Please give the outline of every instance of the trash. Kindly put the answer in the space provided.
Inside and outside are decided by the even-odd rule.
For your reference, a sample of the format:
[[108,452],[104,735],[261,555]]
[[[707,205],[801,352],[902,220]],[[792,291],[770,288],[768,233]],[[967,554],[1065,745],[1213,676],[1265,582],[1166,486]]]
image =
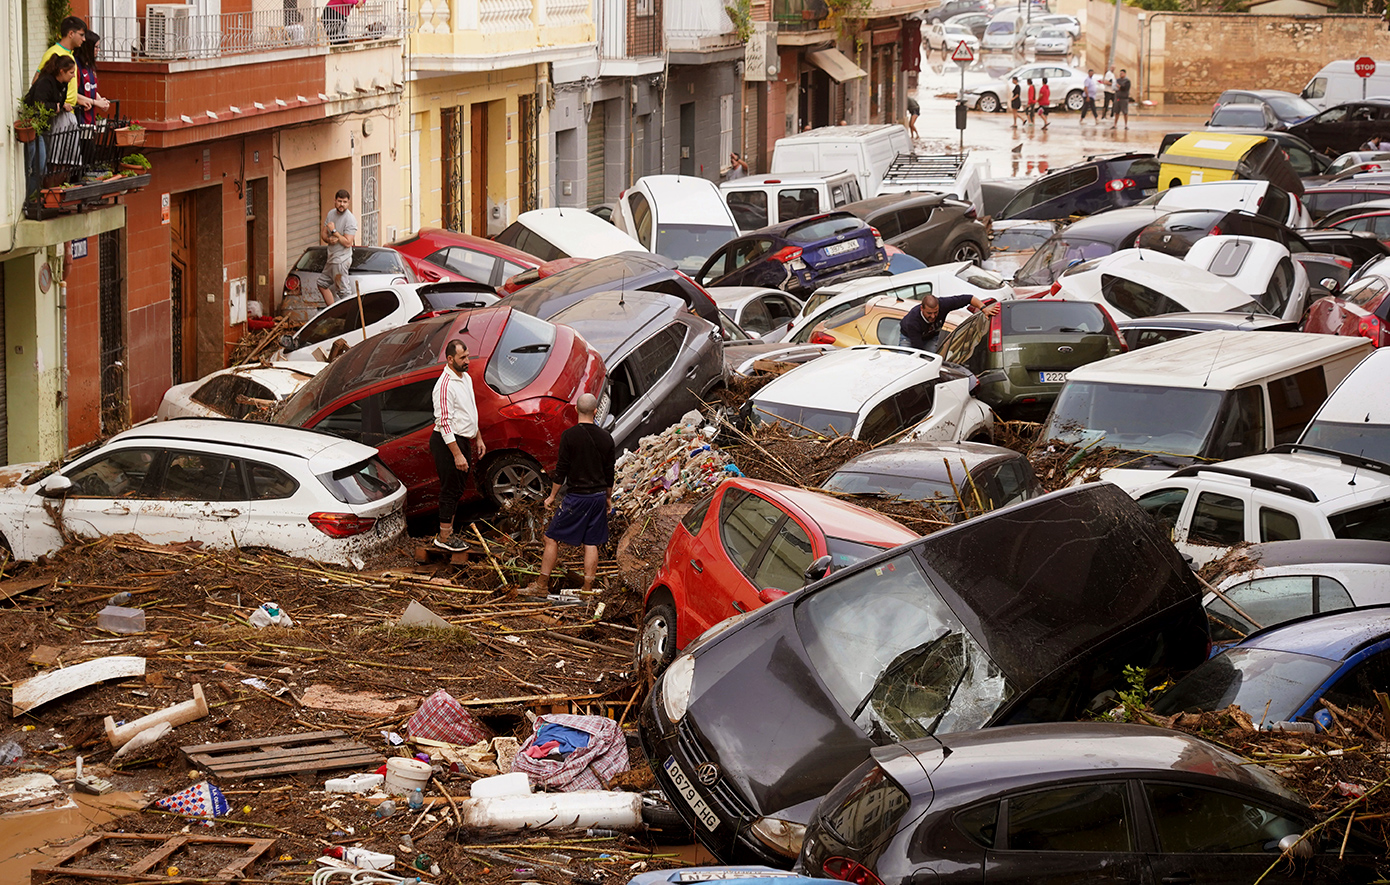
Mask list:
[[441,759],[451,764],[455,771],[466,769],[468,773],[484,778],[498,775],[500,772],[490,743],[485,740],[466,747],[448,743],[421,738],[412,738],[412,742],[429,750],[429,760]]
[[8,765],[17,761],[24,757],[24,751],[21,745],[11,739],[0,746],[0,765]]
[[585,831],[585,836],[593,838],[618,838],[627,835],[621,832],[609,829],[597,828],[590,828]]
[[112,757],[112,762],[134,754],[141,749],[154,743],[173,730],[174,725],[166,721],[157,724],[138,732],[123,744]]
[[45,773],[29,772],[0,780],[0,818],[11,814],[25,815],[35,812],[75,807],[75,803],[54,777]]
[[491,744],[496,756],[498,770],[502,772],[511,772],[513,762],[520,750],[520,742],[514,737],[499,737],[494,739]]
[[109,598],[108,603],[112,606],[125,606],[132,600],[132,594],[126,591],[122,591],[115,594]]
[[327,684],[312,684],[305,689],[300,699],[302,705],[310,708],[352,713],[379,718],[392,717],[409,712],[414,709],[418,702],[417,698],[389,699],[380,694],[368,691],[342,691]]
[[637,793],[596,790],[583,790],[563,793],[535,793],[523,796],[503,796],[462,799],[458,803],[464,826],[508,831],[525,829],[598,828],[616,831],[635,831],[642,826],[641,795]]
[[44,673],[14,685],[11,700],[14,716],[18,716],[69,693],[102,681],[145,675],[146,662],[143,657],[129,656],[108,656],[87,661],[65,668]]
[[251,677],[241,681],[242,684],[247,685],[262,691],[270,691],[270,685],[258,677]]
[[[512,763],[512,770],[525,772],[535,785],[558,791],[603,790],[614,776],[629,769],[629,760],[625,736],[616,721],[604,717],[563,714],[545,714],[534,721],[537,732],[528,739]],[[553,739],[558,748],[571,747],[569,752],[558,755],[550,753],[538,759],[526,753],[532,748],[542,749]],[[581,744],[582,737],[589,740]]]
[[614,509],[630,517],[660,505],[694,498],[717,485],[726,475],[725,468],[730,465],[730,458],[696,431],[701,419],[698,412],[691,411],[680,422],[659,433],[641,438],[636,449],[624,453],[615,464]]
[[1349,783],[1345,781],[1337,781],[1335,786],[1338,792],[1345,797],[1354,799],[1364,797],[1367,792],[1367,788],[1361,785]]
[[401,835],[399,842],[404,851],[409,852],[414,850],[414,844],[412,836],[408,833]]
[[428,854],[420,853],[415,858],[413,864],[414,868],[421,871],[429,871],[433,865],[433,861]]
[[146,615],[143,609],[129,608],[116,605],[108,605],[99,612],[97,618],[97,628],[120,634],[128,634],[144,632],[146,628]]
[[447,621],[426,607],[417,602],[412,600],[398,620],[396,626],[412,626],[446,628],[452,627]]
[[326,792],[337,793],[364,794],[380,787],[384,781],[384,775],[372,773],[360,773],[341,778],[328,779],[325,783],[324,788]]
[[401,746],[405,744],[406,740],[396,733],[384,730],[380,733],[389,746]]
[[377,819],[385,819],[394,815],[396,811],[396,806],[392,801],[387,800],[380,803],[377,807],[374,816]]
[[201,684],[194,684],[192,691],[193,695],[192,699],[155,712],[118,727],[113,717],[109,716],[104,720],[105,732],[112,747],[119,748],[143,731],[161,723],[166,723],[171,727],[193,721],[207,715],[209,710]]
[[472,784],[470,790],[470,798],[490,798],[502,796],[525,795],[532,793],[529,779],[524,772],[511,772],[511,773],[479,779]]
[[35,666],[46,667],[52,666],[57,663],[64,650],[59,647],[44,645],[40,645],[31,653],[27,662]]
[[363,848],[353,847],[336,846],[325,849],[324,856],[335,858],[346,862],[362,869],[389,870],[394,867],[396,859],[394,855],[373,851]]
[[430,765],[414,758],[394,757],[387,760],[385,780],[383,787],[388,794],[406,796],[418,788],[422,788],[427,784],[432,773]]
[[421,810],[424,806],[424,801],[422,788],[416,787],[409,795],[408,802],[408,806],[412,812]]
[[426,699],[407,724],[407,730],[411,736],[467,746],[492,737],[490,731],[445,690],[440,689]]
[[293,626],[293,622],[289,615],[281,610],[277,604],[272,602],[266,602],[253,611],[248,619],[250,625],[259,629],[272,625],[288,628]]
[[156,801],[155,807],[189,817],[218,817],[227,814],[229,810],[228,802],[219,788],[206,781],[202,781],[180,792]]

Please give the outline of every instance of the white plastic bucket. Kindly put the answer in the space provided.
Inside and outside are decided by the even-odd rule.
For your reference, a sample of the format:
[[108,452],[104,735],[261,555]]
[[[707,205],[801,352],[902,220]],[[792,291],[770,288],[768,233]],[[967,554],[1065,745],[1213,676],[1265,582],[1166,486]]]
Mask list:
[[602,828],[625,831],[636,831],[642,824],[641,794],[631,792],[577,791],[566,793],[536,793],[523,796],[503,796],[483,799],[471,798],[459,802],[464,825],[510,831],[526,828]]
[[394,757],[388,760],[384,786],[386,792],[393,795],[408,795],[418,788],[423,790],[428,783],[432,772],[431,765],[414,758]]
[[507,796],[524,796],[531,793],[531,787],[528,776],[523,772],[513,772],[506,774],[482,778],[474,782],[470,789],[470,796],[475,799],[483,799]]

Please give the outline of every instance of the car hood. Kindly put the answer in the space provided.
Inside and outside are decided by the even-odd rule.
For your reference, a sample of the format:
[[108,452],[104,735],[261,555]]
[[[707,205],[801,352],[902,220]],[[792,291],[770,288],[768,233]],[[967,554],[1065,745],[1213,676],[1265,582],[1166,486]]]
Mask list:
[[44,462],[34,462],[5,465],[0,466],[0,496],[19,494],[27,495],[31,488],[22,484],[21,480],[25,477],[40,470],[49,465]]

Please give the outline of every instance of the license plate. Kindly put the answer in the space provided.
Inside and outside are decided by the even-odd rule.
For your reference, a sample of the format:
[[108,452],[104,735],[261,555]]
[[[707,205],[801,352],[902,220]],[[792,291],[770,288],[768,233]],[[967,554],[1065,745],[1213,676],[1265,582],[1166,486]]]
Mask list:
[[673,757],[669,757],[664,764],[664,768],[672,780],[674,788],[684,801],[690,806],[701,823],[712,832],[718,829],[720,821],[718,817],[700,797],[690,781]]
[[859,247],[857,241],[851,240],[826,246],[822,251],[825,256],[829,256],[842,254],[854,251]]
[[1044,383],[1065,383],[1068,379],[1068,372],[1064,371],[1044,371],[1039,373],[1041,382]]

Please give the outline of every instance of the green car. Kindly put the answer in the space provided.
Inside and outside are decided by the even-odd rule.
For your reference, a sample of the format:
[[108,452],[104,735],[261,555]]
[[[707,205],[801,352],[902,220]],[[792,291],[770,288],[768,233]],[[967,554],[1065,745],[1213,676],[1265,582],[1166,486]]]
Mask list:
[[980,380],[974,396],[992,407],[1005,420],[1041,420],[1051,407],[1072,369],[1119,354],[1127,349],[1114,322],[1102,306],[1090,302],[1024,299],[1000,302],[1001,311],[992,317],[980,312],[956,327],[941,344],[940,353],[946,361],[963,365]]

